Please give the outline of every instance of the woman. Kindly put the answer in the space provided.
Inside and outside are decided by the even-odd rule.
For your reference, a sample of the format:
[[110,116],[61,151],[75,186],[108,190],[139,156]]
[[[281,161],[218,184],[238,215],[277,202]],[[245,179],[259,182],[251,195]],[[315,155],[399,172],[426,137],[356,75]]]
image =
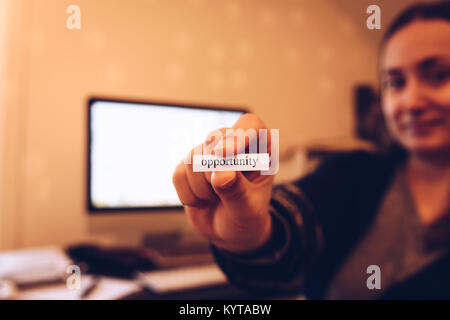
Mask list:
[[[382,42],[380,54],[380,74],[383,111],[390,134],[402,151],[391,152],[387,155],[359,152],[339,155],[322,163],[313,173],[292,183],[272,188],[273,177],[237,172],[193,173],[192,166],[180,162],[174,174],[173,181],[190,222],[199,233],[209,240],[217,261],[232,282],[243,289],[262,294],[303,293],[309,298],[343,299],[402,298],[450,298],[450,143],[450,3],[416,5],[403,12],[389,28]],[[246,114],[237,121],[233,128],[266,128],[256,115]]]

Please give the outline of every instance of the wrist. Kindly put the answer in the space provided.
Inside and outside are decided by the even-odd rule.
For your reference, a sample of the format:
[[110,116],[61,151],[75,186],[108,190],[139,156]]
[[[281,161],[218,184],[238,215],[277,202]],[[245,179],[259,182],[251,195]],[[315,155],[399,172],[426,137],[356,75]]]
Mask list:
[[[240,255],[252,255],[258,252],[267,245],[271,238],[273,229],[273,225],[272,216],[268,213],[262,224],[261,231],[256,236],[254,235],[248,240],[241,239],[238,243],[229,243],[221,245],[215,245],[218,247],[233,254]],[[248,232],[247,230],[242,232]]]

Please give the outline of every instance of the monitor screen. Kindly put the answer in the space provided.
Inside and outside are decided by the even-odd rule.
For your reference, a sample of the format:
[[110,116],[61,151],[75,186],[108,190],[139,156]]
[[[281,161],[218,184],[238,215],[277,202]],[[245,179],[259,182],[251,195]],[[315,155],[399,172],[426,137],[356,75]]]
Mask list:
[[190,106],[97,99],[90,99],[89,104],[88,183],[88,207],[91,212],[127,209],[144,209],[182,206],[172,183],[172,177],[175,167],[191,149],[205,140],[209,132],[218,128],[231,127],[244,111],[234,109]]

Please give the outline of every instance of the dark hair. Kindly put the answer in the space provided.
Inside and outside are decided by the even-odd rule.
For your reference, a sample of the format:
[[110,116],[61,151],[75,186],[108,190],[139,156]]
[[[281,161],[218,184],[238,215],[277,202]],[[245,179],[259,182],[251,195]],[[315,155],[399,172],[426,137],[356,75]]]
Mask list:
[[389,27],[384,35],[381,43],[381,47],[398,31],[405,26],[417,20],[427,20],[438,19],[443,20],[450,21],[450,1],[446,0],[435,3],[421,3],[413,5],[409,7],[405,10],[400,13],[393,21]]

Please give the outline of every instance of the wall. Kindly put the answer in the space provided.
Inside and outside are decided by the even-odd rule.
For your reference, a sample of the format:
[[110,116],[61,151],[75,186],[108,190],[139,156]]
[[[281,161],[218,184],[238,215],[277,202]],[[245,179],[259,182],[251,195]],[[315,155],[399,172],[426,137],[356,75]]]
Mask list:
[[25,97],[28,89],[27,82],[26,65],[28,61],[24,50],[27,45],[27,34],[26,29],[30,27],[28,18],[30,11],[23,0],[0,0],[0,7],[0,249],[4,249],[17,247],[23,240],[24,212],[23,208],[22,187],[26,181],[23,175],[22,162],[24,158],[26,122],[24,121],[27,108]]
[[[9,25],[8,16],[10,1],[4,0],[0,0],[0,74],[6,74],[7,62],[7,58],[8,38]],[[5,117],[4,112],[5,108],[4,106],[6,99],[6,86],[4,81],[0,83],[0,155],[3,155],[4,134],[3,130],[5,126],[4,127]],[[3,237],[6,223],[5,218],[1,214],[2,210],[0,210],[0,244],[6,240]],[[3,157],[0,156],[0,182],[3,180]],[[1,182],[0,185],[0,204],[3,203],[3,186]]]
[[[270,127],[280,128],[281,148],[296,144],[339,137],[344,139],[352,137],[352,87],[361,82],[376,83],[377,44],[382,31],[370,31],[365,26],[365,10],[369,4],[378,3],[382,9],[383,26],[399,8],[413,1],[367,1],[342,0],[338,1],[252,0],[244,1],[170,0],[132,1],[110,0],[18,0],[10,13],[24,25],[15,25],[16,43],[11,44],[12,60],[21,67],[16,83],[16,101],[8,105],[17,124],[11,123],[7,137],[12,153],[7,166],[9,172],[2,185],[10,185],[2,215],[16,218],[7,224],[14,230],[2,247],[18,247],[54,243],[61,244],[85,239],[88,234],[88,222],[85,202],[86,98],[93,94],[148,99],[170,100],[247,106],[262,117]],[[149,229],[185,223],[177,216],[161,214],[153,217],[138,215],[117,218],[104,228],[119,226],[123,223],[135,223]],[[67,30],[65,10],[70,3],[81,6],[82,21],[81,30]]]

